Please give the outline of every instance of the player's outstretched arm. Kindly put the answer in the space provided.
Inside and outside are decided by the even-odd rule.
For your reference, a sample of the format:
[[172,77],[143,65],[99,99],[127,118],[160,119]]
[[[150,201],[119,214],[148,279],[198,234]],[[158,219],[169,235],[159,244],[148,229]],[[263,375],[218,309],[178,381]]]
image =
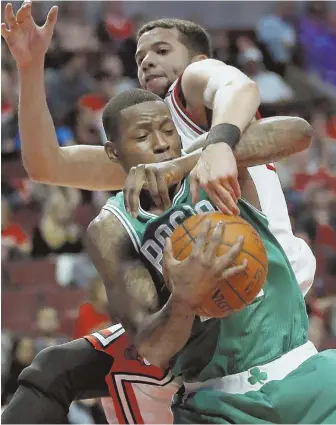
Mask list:
[[[280,116],[267,118],[252,122],[247,128],[242,135],[239,142],[234,151],[234,155],[236,159],[238,167],[247,167],[269,163],[278,161],[286,157],[304,150],[310,146],[313,134],[313,130],[310,124],[302,118],[287,116]],[[185,151],[188,154],[196,151],[204,147],[206,138],[203,135],[194,141]]]
[[26,0],[15,16],[11,3],[7,4],[5,10],[5,23],[2,23],[1,32],[16,62],[18,70],[20,87],[19,98],[19,125],[23,163],[30,178],[43,183],[75,187],[90,190],[118,190],[122,188],[125,180],[125,175],[120,166],[108,160],[103,147],[93,146],[74,146],[62,148],[59,147],[53,122],[47,104],[44,83],[44,59],[50,44],[57,19],[57,7],[52,7],[43,26],[37,26],[31,12],[31,1]]
[[156,289],[150,274],[141,261],[131,242],[129,235],[114,215],[107,211],[102,210],[100,214],[90,225],[87,232],[87,243],[88,251],[94,264],[104,281],[108,298],[111,315],[119,320],[129,334],[140,355],[158,367],[166,367],[171,357],[183,348],[189,337],[195,316],[188,305],[182,302],[172,294],[164,307],[160,309]]

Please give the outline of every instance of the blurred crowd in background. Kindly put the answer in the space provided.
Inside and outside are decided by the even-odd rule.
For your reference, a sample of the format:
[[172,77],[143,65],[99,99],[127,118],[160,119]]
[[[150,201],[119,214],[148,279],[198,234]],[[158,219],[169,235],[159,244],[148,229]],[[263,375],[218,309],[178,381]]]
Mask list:
[[[6,404],[17,388],[16,377],[42,348],[79,337],[110,324],[104,287],[85,251],[83,237],[86,227],[111,194],[40,185],[29,179],[21,163],[17,113],[18,95],[18,81],[15,65],[6,45],[2,39],[1,62],[1,154],[2,158],[1,185],[2,195],[1,204],[2,336],[1,341],[2,405]],[[315,136],[310,149],[276,165],[285,193],[294,232],[308,242],[317,257],[317,268],[315,284],[306,298],[308,312],[311,322],[311,338],[320,350],[336,346],[336,85],[336,13],[329,2],[302,2],[298,12],[297,2],[275,2],[251,28],[207,28],[212,37],[215,57],[239,68],[257,82],[261,93],[261,113],[263,117],[278,115],[296,115],[306,119],[314,126]],[[88,2],[60,2],[59,16],[51,46],[46,57],[46,86],[47,98],[60,146],[79,144],[102,145],[105,139],[100,118],[105,103],[116,94],[138,85],[134,58],[137,29],[147,21],[146,13],[147,1],[142,14],[130,15],[125,12],[123,2],[102,2],[98,19],[88,13]],[[69,413],[69,423],[105,423],[98,401],[76,402]],[[43,23],[51,2],[35,2],[33,12],[38,23]],[[202,20],[191,12],[189,18],[202,25]],[[180,7],[190,8],[190,3],[180,2]]]

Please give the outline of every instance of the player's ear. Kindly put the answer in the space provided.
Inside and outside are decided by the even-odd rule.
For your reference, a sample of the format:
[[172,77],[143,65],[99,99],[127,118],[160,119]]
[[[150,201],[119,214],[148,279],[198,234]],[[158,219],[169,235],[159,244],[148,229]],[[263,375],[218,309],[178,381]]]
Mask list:
[[191,63],[197,62],[199,61],[208,59],[208,56],[204,54],[200,54],[195,56],[191,59]]
[[111,141],[107,141],[104,146],[105,151],[109,159],[113,161],[119,159],[119,157],[116,143]]

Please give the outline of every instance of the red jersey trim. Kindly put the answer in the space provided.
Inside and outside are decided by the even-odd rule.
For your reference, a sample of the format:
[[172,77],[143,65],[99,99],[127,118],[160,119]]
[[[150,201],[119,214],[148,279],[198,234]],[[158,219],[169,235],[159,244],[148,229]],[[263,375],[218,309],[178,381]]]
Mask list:
[[274,164],[266,164],[267,169],[271,170],[272,171],[276,172],[276,166],[275,168]]
[[120,424],[145,424],[132,386],[135,383],[159,386],[164,386],[170,383],[174,379],[169,370],[163,371],[139,358],[136,360],[137,352],[133,353],[134,359],[131,354],[131,359],[124,358],[126,351],[132,348],[128,339],[127,334],[122,326],[119,324],[84,337],[85,339],[89,341],[96,350],[105,352],[113,358],[112,368],[106,377],[106,382],[108,386],[114,409],[118,420]]
[[83,337],[91,343],[96,350],[105,352],[113,357],[113,351],[110,352],[109,348],[116,339],[125,333],[125,329],[120,325],[115,325],[108,328]]
[[205,131],[201,128],[194,122],[193,118],[189,112],[185,109],[178,94],[180,87],[182,75],[178,80],[173,89],[171,95],[172,104],[175,110],[179,116],[183,121],[186,124],[195,132],[200,135],[204,133]]

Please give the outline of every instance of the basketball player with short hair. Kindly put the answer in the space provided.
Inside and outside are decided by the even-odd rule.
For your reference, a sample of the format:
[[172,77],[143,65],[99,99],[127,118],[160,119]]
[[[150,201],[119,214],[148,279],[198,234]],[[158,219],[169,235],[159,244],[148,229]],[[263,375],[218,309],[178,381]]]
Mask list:
[[[129,349],[131,343],[121,326],[115,326],[82,339],[45,350],[37,356],[30,367],[26,368],[19,378],[20,387],[2,418],[3,423],[19,423],[22,417],[29,423],[61,423],[73,398],[88,396],[104,396],[110,391],[113,402],[104,399],[103,404],[110,422],[114,423],[115,419],[111,418],[112,406],[120,423],[144,423],[171,422],[171,415],[169,407],[172,395],[177,390],[169,373],[144,363],[134,349]],[[301,150],[308,146],[310,137],[309,125],[299,118],[283,118],[281,125],[295,125],[299,120],[302,128],[301,133],[297,133],[295,140],[288,139],[283,141],[282,150],[280,154],[276,141],[268,138],[275,123],[273,119],[262,120],[249,126],[236,150],[237,159],[239,166],[251,165],[256,162],[267,162]],[[170,161],[137,168],[130,174],[125,186],[125,200],[131,211],[137,211],[140,190],[148,175],[153,174],[148,179],[149,188],[153,185],[158,187],[163,199],[168,174],[171,183],[179,183],[182,177],[193,167],[200,154],[196,153]],[[119,110],[137,100],[130,96],[126,105],[125,98],[119,97],[105,109],[104,122],[109,131],[109,135],[113,138],[112,130],[117,128]],[[163,129],[168,134],[172,133],[177,137],[176,131],[171,121],[167,120]],[[253,152],[245,147],[253,145],[257,141],[263,148]],[[154,99],[152,94],[143,92],[142,99]],[[95,379],[83,379],[90,375],[90,370]],[[54,365],[46,371],[49,364]],[[154,411],[148,411],[148,405]],[[146,102],[141,105],[146,108]],[[139,118],[135,116],[134,123]],[[106,384],[103,378],[106,374]],[[128,354],[133,353],[133,357]]]

